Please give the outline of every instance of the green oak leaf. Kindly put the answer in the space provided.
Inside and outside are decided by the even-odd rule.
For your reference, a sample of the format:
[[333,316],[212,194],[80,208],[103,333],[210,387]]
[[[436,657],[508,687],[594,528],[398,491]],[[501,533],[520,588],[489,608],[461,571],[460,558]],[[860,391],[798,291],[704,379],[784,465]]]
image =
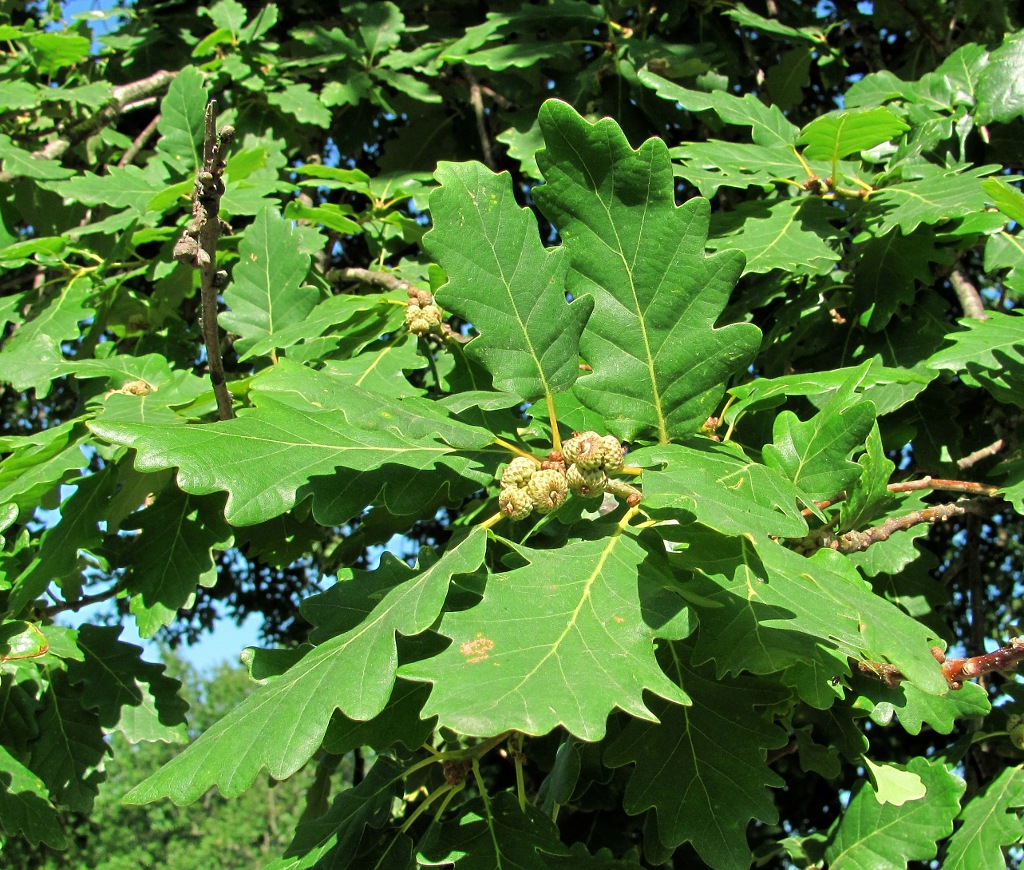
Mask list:
[[917,373],[906,368],[888,367],[875,358],[867,367],[848,367],[769,378],[759,378],[731,388],[728,393],[737,400],[729,405],[722,419],[731,425],[746,412],[776,407],[783,404],[789,397],[806,396],[812,405],[822,409],[836,392],[845,387],[852,376],[856,375],[858,395],[872,401],[880,417],[900,407],[922,391],[934,378],[928,374]]
[[840,531],[846,531],[874,519],[894,505],[897,499],[888,491],[888,484],[896,465],[887,457],[878,425],[874,422],[865,442],[865,451],[857,461],[863,471],[849,488],[846,499],[840,504]]
[[[418,866],[454,868],[458,870],[491,870],[496,867],[515,870],[548,870],[556,865],[551,862],[554,857],[569,858],[570,850],[560,839],[558,830],[552,820],[531,804],[521,809],[514,795],[504,791],[490,799],[473,801],[464,808],[460,817],[432,830],[419,846]],[[585,868],[589,865],[584,861],[570,865]]]
[[755,186],[770,190],[777,182],[806,177],[806,172],[795,151],[787,144],[758,145],[749,143],[734,143],[716,140],[705,142],[685,143],[670,149],[670,155],[682,164],[674,167],[675,173],[696,185],[702,196],[713,197],[721,186],[744,189]]
[[889,804],[900,807],[909,800],[917,800],[925,796],[926,790],[920,776],[895,765],[889,764],[875,764],[865,756],[862,760],[879,804]]
[[258,341],[272,344],[276,333],[304,321],[319,301],[320,293],[316,288],[302,284],[309,270],[310,258],[308,251],[323,245],[319,231],[298,227],[282,218],[273,207],[263,208],[242,236],[231,282],[222,295],[229,310],[218,317],[221,326],[241,336],[234,344],[239,353],[243,354]]
[[34,57],[34,64],[40,74],[47,77],[56,74],[61,68],[86,61],[90,54],[91,44],[90,39],[80,34],[52,32],[46,32],[31,36],[27,41],[31,47]]
[[929,227],[919,227],[911,237],[898,232],[889,233],[869,240],[858,246],[859,258],[854,277],[855,307],[861,311],[860,320],[869,330],[876,331],[883,329],[902,305],[910,305],[914,300],[919,282],[926,287],[932,279],[932,263],[948,263],[948,253],[938,245],[935,235]]
[[44,843],[55,849],[67,849],[67,838],[61,827],[56,809],[48,798],[45,785],[40,778],[11,755],[4,746],[0,746],[0,834],[6,839],[20,834],[33,844]]
[[459,454],[457,449],[478,453],[493,441],[489,432],[445,418],[429,401],[392,401],[286,360],[253,382],[251,395],[255,407],[241,411],[236,419],[202,425],[93,422],[93,431],[103,439],[136,449],[138,470],[151,471],[177,466],[179,486],[193,495],[227,490],[226,518],[234,525],[251,525],[286,512],[307,495],[312,495],[314,518],[328,525],[346,521],[371,502],[386,503],[393,514],[407,516],[468,493],[493,478],[476,460]]
[[[792,614],[786,608],[742,598],[726,585],[720,585],[698,571],[680,577],[682,594],[697,602],[700,630],[696,635],[693,662],[698,665],[713,661],[718,676],[741,674],[745,671],[756,674],[783,673],[782,682],[794,689],[805,702],[819,709],[828,709],[842,694],[842,689],[832,685],[832,680],[849,672],[846,656],[824,645],[810,632],[787,630],[770,619],[784,620]],[[681,534],[689,551],[678,562],[706,565],[710,574],[720,570],[715,563],[734,558],[737,551],[748,554],[748,559],[757,560],[747,542],[723,537],[696,526],[690,526]]]
[[969,800],[959,816],[961,825],[950,839],[943,866],[945,870],[1003,870],[1007,866],[1003,847],[1019,843],[1024,833],[1021,822],[1021,811],[1024,806],[1024,770],[1017,766],[1006,768],[991,782]]
[[[694,546],[674,552],[670,559],[689,572],[704,577],[739,600],[751,614],[730,617],[740,625],[757,625],[757,638],[767,630],[797,633],[854,658],[891,662],[926,693],[944,695],[949,689],[929,649],[939,641],[933,632],[892,603],[876,595],[846,558],[829,549],[820,550],[808,559],[776,543],[724,537],[691,526],[681,531],[681,541],[691,537]],[[763,644],[779,649],[777,664],[787,666],[803,647],[797,638],[790,644],[773,636],[764,636]],[[696,594],[734,608],[702,582],[694,588]],[[716,657],[710,643],[704,657]],[[727,617],[715,615],[720,623]],[[759,658],[759,650],[750,653]]]
[[69,281],[59,294],[45,297],[34,305],[26,318],[5,342],[0,358],[0,381],[7,381],[20,391],[35,388],[41,399],[47,395],[51,380],[62,373],[68,367],[60,344],[78,339],[80,335],[79,323],[93,315],[91,300],[96,291],[89,278],[78,277]]
[[833,499],[860,477],[863,471],[862,467],[848,459],[855,449],[863,445],[875,422],[876,410],[872,402],[856,398],[854,392],[862,373],[856,372],[844,387],[837,391],[827,405],[807,421],[801,421],[792,411],[783,411],[776,417],[773,429],[774,443],[764,446],[763,453],[765,464],[788,478],[814,501]]
[[394,301],[406,294],[354,295],[343,294],[332,296],[316,304],[301,321],[274,329],[273,333],[246,344],[247,348],[240,358],[244,360],[254,356],[269,356],[275,349],[280,350],[290,348],[302,342],[309,343],[324,335],[343,334],[353,329],[356,323],[364,319],[376,320],[375,315],[395,306]]
[[735,249],[747,256],[743,274],[766,273],[778,269],[794,274],[824,275],[833,269],[841,254],[838,242],[845,234],[830,222],[836,218],[835,210],[819,199],[788,198],[770,202],[756,201],[742,204],[712,223],[713,239],[709,240],[708,247],[717,251]]
[[120,730],[131,743],[158,740],[177,743],[187,742],[185,728],[187,704],[176,694],[182,683],[164,674],[165,666],[141,660],[142,648],[119,640],[121,626],[96,626],[86,624],[79,631],[77,643],[84,654],[83,660],[68,662],[68,677],[73,684],[82,684],[85,700],[83,706],[96,711],[104,728]]
[[994,205],[1006,216],[1020,225],[1024,223],[1024,194],[1005,180],[996,178],[988,178],[981,182],[982,188],[991,198]]
[[171,486],[161,491],[154,501],[122,524],[122,529],[135,531],[123,555],[123,563],[127,566],[126,587],[131,597],[130,604],[141,637],[148,638],[175,619],[180,609],[189,606],[198,585],[211,586],[216,582],[216,567],[213,551],[226,549],[232,542],[231,532],[222,519],[222,499],[190,496]]
[[905,236],[909,236],[922,224],[937,224],[983,211],[989,197],[979,183],[984,176],[992,174],[999,167],[989,165],[970,169],[958,168],[930,168],[922,178],[887,186],[878,190],[871,195],[867,208],[879,217],[874,233],[879,237],[898,227]]
[[794,144],[800,131],[786,118],[780,107],[767,105],[752,92],[741,97],[722,91],[705,92],[689,89],[656,74],[644,67],[637,75],[639,81],[646,86],[655,90],[659,97],[678,103],[685,112],[712,110],[727,124],[752,127],[751,136],[755,144],[769,146],[779,144],[788,146]]
[[304,83],[286,85],[282,90],[275,90],[267,94],[267,102],[286,114],[290,115],[301,124],[310,124],[323,128],[329,128],[331,121],[332,115],[322,102],[318,94],[313,92],[309,84]]
[[991,705],[984,689],[974,682],[968,682],[959,690],[940,695],[929,693],[912,684],[904,683],[897,687],[888,687],[874,677],[865,677],[853,684],[860,694],[853,701],[854,706],[871,714],[881,705],[885,705],[897,718],[904,730],[913,735],[920,734],[926,724],[939,733],[949,735],[958,721],[981,718],[991,712]]
[[68,199],[91,205],[102,205],[118,209],[129,209],[135,213],[145,213],[153,199],[164,191],[167,185],[167,168],[158,161],[153,161],[144,168],[130,164],[123,167],[110,167],[108,172],[101,176],[89,171],[79,174],[67,180],[46,182],[42,185]]
[[283,857],[264,866],[264,870],[306,870],[310,868],[329,866],[335,870],[343,870],[351,865],[365,829],[369,824],[375,828],[383,824],[397,795],[397,786],[404,772],[398,762],[386,756],[379,756],[364,780],[336,796],[327,812],[317,818],[300,820],[294,836]]
[[634,152],[618,125],[608,118],[591,125],[566,104],[551,99],[542,105],[539,118],[546,145],[536,158],[547,183],[533,191],[539,207],[558,229],[572,265],[567,286],[573,297],[594,297],[594,311],[580,339],[580,351],[594,371],[576,382],[574,393],[584,404],[604,415],[609,430],[624,440],[650,436],[663,443],[690,436],[714,410],[730,375],[746,366],[760,343],[760,331],[750,323],[714,327],[742,270],[743,255],[735,251],[705,254],[710,212],[709,201],[696,197],[680,207],[675,206],[673,173],[665,142],[652,138]]
[[702,524],[727,534],[776,536],[798,538],[807,534],[807,525],[798,503],[808,500],[802,491],[776,470],[750,460],[733,444],[696,441],[689,445],[669,445],[640,449],[629,454],[629,464],[648,467],[643,476],[643,507],[656,517],[663,516],[678,518],[679,511],[691,514]]
[[570,801],[578,783],[581,770],[580,742],[570,735],[566,735],[556,752],[555,759],[547,775],[538,788],[536,802],[545,814],[550,816],[555,811],[557,806],[566,804]]
[[436,719],[422,720],[419,715],[430,691],[426,685],[399,679],[386,706],[372,719],[365,721],[354,720],[336,712],[326,731],[323,741],[324,749],[332,754],[341,755],[364,746],[370,746],[379,752],[400,743],[410,750],[416,749],[429,739],[436,726]]
[[1024,33],[1018,31],[1006,35],[1002,44],[990,54],[988,64],[982,69],[977,88],[978,124],[988,124],[994,121],[1007,123],[1024,114]]
[[145,803],[165,796],[182,805],[198,798],[213,784],[226,796],[235,796],[249,787],[263,766],[278,780],[291,775],[315,753],[337,708],[353,719],[370,720],[384,709],[392,692],[397,664],[396,633],[411,636],[427,630],[438,617],[453,576],[475,572],[484,559],[486,533],[478,528],[422,573],[390,589],[362,622],[318,645],[284,673],[268,681],[173,760],[128,793],[126,803]]
[[[949,333],[946,338],[954,343],[939,350],[927,360],[927,367],[934,370],[947,370],[959,373],[963,372],[973,365],[988,369],[999,370],[1006,360],[1024,361],[1024,316],[993,311],[987,320],[964,318],[959,323],[965,328],[961,331]],[[1003,353],[1003,359],[999,358],[998,353]]]
[[605,752],[605,762],[614,768],[632,762],[636,764],[625,793],[624,807],[632,815],[654,807],[657,813],[658,839],[669,848],[689,841],[704,861],[712,867],[747,867],[751,856],[745,833],[751,818],[773,825],[779,815],[766,789],[785,784],[765,763],[766,750],[784,746],[788,736],[757,708],[773,705],[786,698],[787,692],[768,688],[755,679],[717,679],[706,670],[689,669],[677,657],[675,665],[681,682],[694,703],[686,708],[660,702],[655,707],[660,724],[632,720]]
[[47,430],[27,436],[0,437],[0,450],[11,451],[0,463],[0,504],[13,503],[23,511],[29,512],[40,504],[50,508],[56,507],[60,500],[55,495],[60,485],[87,464],[82,452],[83,435],[88,434],[78,420],[72,420]]
[[102,779],[101,762],[109,750],[98,715],[83,706],[89,700],[80,688],[72,686],[65,671],[50,669],[50,687],[43,695],[43,704],[38,716],[38,737],[32,744],[29,766],[47,786],[52,800],[74,810],[86,813],[90,810]]
[[104,537],[99,525],[105,517],[106,505],[114,489],[115,476],[106,469],[71,482],[77,488],[60,506],[60,521],[43,532],[39,542],[37,554],[26,568],[14,581],[8,605],[9,612],[16,614],[46,591],[51,582],[59,585],[64,578],[78,573],[79,550],[98,548]]
[[864,151],[891,140],[910,129],[909,125],[892,110],[885,106],[872,109],[838,110],[819,116],[804,127],[796,143],[807,146],[803,153],[806,158],[833,161]]
[[960,811],[959,800],[965,789],[965,781],[948,770],[943,762],[916,756],[906,766],[907,771],[920,777],[926,789],[925,797],[898,805],[879,803],[870,787],[864,780],[855,788],[845,812],[832,828],[826,856],[830,870],[895,870],[906,867],[910,860],[926,861],[936,856],[936,842],[952,833],[953,821]]
[[750,10],[743,4],[737,4],[737,6],[723,13],[742,27],[792,40],[804,42],[819,49],[827,42],[827,37],[824,31],[816,27],[795,28],[784,24],[774,19],[766,18]]
[[[46,180],[56,180],[69,178],[75,174],[75,170],[64,166],[57,160],[46,159],[16,146],[8,135],[0,135],[0,156],[3,172],[10,176]],[[5,83],[5,90],[10,90],[15,83]],[[35,89],[33,88],[33,104],[37,103]]]
[[158,151],[182,172],[193,172],[202,166],[202,151],[205,132],[205,112],[209,96],[204,75],[193,66],[186,66],[178,72],[161,101],[157,130],[159,134],[156,145]]
[[579,375],[579,338],[594,303],[590,300],[578,300],[568,305],[565,300],[567,255],[563,249],[544,250],[534,217],[516,204],[508,173],[496,175],[479,163],[440,163],[435,176],[442,185],[429,195],[433,229],[423,237],[423,247],[448,275],[448,281],[435,295],[440,306],[471,322],[480,334],[465,349],[493,373],[495,387],[534,400],[568,389]]
[[422,715],[437,715],[441,724],[469,735],[491,735],[512,729],[539,736],[561,725],[585,741],[602,738],[608,716],[616,707],[644,720],[655,718],[642,699],[645,690],[681,704],[689,703],[687,695],[666,677],[654,656],[655,637],[685,637],[693,628],[682,600],[662,585],[661,556],[650,553],[634,538],[619,531],[606,538],[569,542],[557,550],[540,550],[509,544],[526,565],[488,578],[482,601],[467,611],[446,613],[437,631],[454,642],[439,656],[401,667],[401,676],[435,684]]

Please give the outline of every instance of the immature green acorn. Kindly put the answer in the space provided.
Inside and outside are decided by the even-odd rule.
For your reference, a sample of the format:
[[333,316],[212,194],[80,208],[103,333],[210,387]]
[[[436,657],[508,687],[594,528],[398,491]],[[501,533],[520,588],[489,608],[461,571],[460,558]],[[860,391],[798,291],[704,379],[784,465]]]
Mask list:
[[568,487],[565,476],[558,471],[551,469],[543,469],[533,474],[527,486],[527,490],[538,513],[546,514],[554,510],[564,502],[568,492]]
[[534,506],[533,501],[527,489],[513,486],[500,489],[498,502],[500,511],[511,520],[521,520],[530,515]]
[[578,464],[574,464],[569,469],[566,475],[566,481],[569,488],[574,494],[584,498],[596,497],[604,492],[608,481],[606,473],[602,469],[583,470]]
[[607,473],[613,473],[621,470],[624,464],[624,450],[622,445],[616,437],[612,435],[606,435],[601,440],[602,447],[601,449],[602,461],[601,466]]
[[432,303],[422,306],[415,302],[410,302],[407,308],[405,322],[410,332],[416,335],[425,335],[438,330],[443,319],[442,313],[439,307]]
[[586,431],[575,435],[562,444],[562,454],[567,464],[578,464],[583,470],[588,470],[600,468],[604,457],[604,446],[602,438],[595,431]]
[[501,478],[501,484],[502,488],[515,487],[525,487],[535,472],[540,468],[534,461],[525,457],[515,457],[503,472]]

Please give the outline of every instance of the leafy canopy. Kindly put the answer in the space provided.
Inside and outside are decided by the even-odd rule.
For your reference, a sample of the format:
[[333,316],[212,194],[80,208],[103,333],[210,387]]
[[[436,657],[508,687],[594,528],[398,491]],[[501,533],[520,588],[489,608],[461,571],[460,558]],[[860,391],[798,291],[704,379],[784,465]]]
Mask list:
[[[0,416],[0,837],[15,866],[55,866],[52,849],[85,866],[121,840],[170,857],[186,834],[111,816],[115,799],[151,814],[164,802],[249,801],[268,774],[302,793],[273,836],[273,867],[896,867],[935,859],[947,867],[999,867],[1022,836],[1019,602],[1024,469],[1019,453],[1024,377],[1020,165],[1024,31],[1002,4],[664,5],[555,0],[483,13],[475,3],[240,4],[139,3],[62,22],[55,5],[0,13],[6,53],[0,63]],[[125,628],[177,643],[194,638],[223,615],[261,615],[266,643],[244,652],[249,692],[188,711],[180,683],[125,639]],[[103,777],[142,758],[145,780]],[[251,849],[201,858],[252,867]]]

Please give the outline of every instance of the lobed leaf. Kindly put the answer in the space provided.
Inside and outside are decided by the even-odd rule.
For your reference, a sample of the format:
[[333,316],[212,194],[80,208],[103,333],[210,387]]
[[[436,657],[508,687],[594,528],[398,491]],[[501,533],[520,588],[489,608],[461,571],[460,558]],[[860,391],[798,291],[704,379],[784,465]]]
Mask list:
[[546,145],[537,158],[547,183],[533,192],[539,206],[559,230],[572,264],[568,287],[573,297],[594,297],[594,311],[580,340],[580,351],[593,370],[575,384],[575,395],[586,405],[604,416],[609,430],[625,441],[648,436],[664,443],[691,435],[714,410],[729,376],[746,365],[759,344],[760,332],[749,323],[713,328],[742,269],[743,255],[733,251],[705,255],[710,209],[707,200],[695,199],[675,207],[673,173],[664,141],[654,138],[632,151],[621,130],[610,118],[591,125],[567,105],[550,99],[541,107],[540,122]]
[[763,446],[764,463],[788,478],[814,501],[834,499],[860,477],[862,469],[850,460],[851,453],[863,445],[875,421],[876,411],[872,402],[854,398],[854,390],[861,377],[858,371],[832,398],[826,406],[809,420],[803,422],[791,411],[782,411],[775,419],[773,430],[774,443]]
[[534,400],[568,389],[579,375],[579,338],[594,303],[584,298],[567,305],[565,299],[566,251],[543,249],[534,217],[515,203],[508,174],[495,175],[480,164],[441,164],[435,175],[442,185],[429,196],[434,228],[423,237],[423,247],[444,270],[449,280],[437,293],[438,304],[472,323],[480,334],[466,349],[491,371],[497,388]]
[[716,679],[704,671],[688,668],[677,654],[674,668],[693,703],[685,708],[661,702],[654,708],[660,720],[659,724],[631,720],[607,749],[604,762],[613,767],[635,763],[623,802],[628,813],[636,815],[652,807],[656,810],[658,839],[671,848],[689,841],[703,860],[715,868],[748,868],[751,854],[745,832],[752,818],[773,825],[779,817],[766,788],[783,786],[783,780],[765,764],[766,750],[784,746],[788,736],[757,707],[766,707],[784,700],[787,692],[768,688],[753,679]]
[[630,464],[647,467],[643,477],[643,507],[655,517],[664,516],[680,519],[688,513],[704,525],[730,535],[757,535],[799,538],[807,534],[807,525],[798,504],[808,498],[799,488],[773,469],[748,459],[739,449],[730,444],[698,442],[693,445],[670,445],[642,449],[629,454]]
[[838,110],[819,116],[805,126],[797,140],[797,144],[807,145],[803,153],[807,159],[835,161],[853,154],[868,150],[880,144],[891,140],[910,129],[909,125],[890,109],[885,107],[863,110]]
[[276,334],[304,321],[319,301],[320,293],[316,288],[303,284],[309,270],[310,258],[307,250],[323,242],[318,232],[301,228],[281,218],[275,209],[269,207],[262,210],[243,235],[238,252],[239,260],[232,273],[232,282],[224,292],[224,301],[229,309],[218,317],[221,326],[239,334],[234,346],[243,357],[256,342],[273,345]]
[[120,730],[131,743],[145,741],[186,742],[185,715],[188,705],[177,695],[181,682],[164,675],[165,666],[141,660],[142,647],[118,640],[122,627],[83,625],[79,631],[77,644],[84,654],[82,661],[68,662],[68,676],[72,684],[81,684],[87,699],[82,706],[95,710],[104,728]]
[[1021,823],[1021,811],[1024,806],[1024,770],[1017,766],[1006,768],[991,782],[967,802],[959,816],[961,824],[950,839],[943,866],[947,870],[1002,870],[1007,866],[1003,847],[1019,843],[1023,835]]
[[394,514],[405,517],[474,488],[492,478],[473,457],[493,441],[490,433],[440,416],[429,402],[391,401],[348,384],[334,384],[328,375],[317,375],[300,365],[284,361],[253,385],[253,408],[228,421],[196,426],[95,421],[91,426],[99,437],[137,450],[136,468],[147,472],[177,466],[179,486],[193,495],[227,491],[226,519],[234,525],[252,525],[285,512],[307,496],[312,496],[314,517],[323,524],[343,523],[369,503],[385,503]]
[[599,740],[604,734],[607,717],[616,707],[642,719],[655,719],[643,700],[644,689],[683,705],[689,702],[687,695],[666,677],[654,657],[654,638],[686,636],[693,628],[681,600],[658,587],[658,562],[629,534],[618,533],[595,541],[571,541],[557,550],[537,550],[513,544],[513,551],[527,563],[522,567],[489,577],[482,601],[468,610],[446,613],[437,630],[453,642],[441,655],[401,667],[401,676],[435,684],[422,715],[437,715],[441,725],[469,735],[493,735],[510,729],[539,736],[560,725],[584,740]]
[[963,780],[948,770],[942,760],[930,761],[922,757],[915,757],[906,766],[906,770],[920,777],[927,791],[924,797],[898,805],[880,804],[864,781],[855,789],[845,812],[830,832],[830,842],[825,853],[831,870],[894,870],[907,867],[909,860],[927,860],[935,856],[937,848],[936,842],[952,833],[953,821],[959,811],[959,800],[965,789]]
[[67,849],[67,838],[61,827],[55,807],[46,794],[46,786],[39,777],[15,758],[4,746],[0,746],[0,832],[6,837],[23,836],[32,844],[44,843],[54,849]]
[[193,66],[187,66],[178,71],[161,102],[157,130],[160,135],[156,143],[158,151],[184,173],[194,172],[202,166],[203,158],[202,151],[205,134],[205,112],[209,95],[202,73]]
[[[891,662],[926,693],[944,695],[949,689],[929,649],[939,641],[933,631],[912,618],[894,604],[875,594],[846,558],[830,550],[819,550],[809,559],[773,542],[728,538],[693,527],[684,530],[680,539],[692,542],[689,548],[674,553],[671,559],[682,568],[707,578],[717,590],[702,582],[695,587],[695,594],[728,607],[730,615],[716,614],[714,620],[736,625],[732,635],[742,648],[718,647],[729,662],[744,654],[762,658],[761,645],[779,650],[778,661],[785,666],[789,655],[806,648],[801,638],[785,639],[775,632],[794,632],[855,658]],[[743,626],[758,627],[745,644],[742,639]],[[710,643],[704,656],[716,657]],[[721,597],[724,592],[738,600]]]
[[479,528],[445,553],[439,561],[409,580],[392,587],[362,622],[314,648],[283,674],[266,683],[202,735],[194,744],[124,796],[127,803],[144,803],[166,796],[180,804],[192,802],[215,784],[227,798],[246,790],[264,766],[275,778],[284,779],[304,764],[319,748],[335,710],[341,710],[352,719],[371,719],[384,709],[394,685],[397,662],[396,633],[413,636],[427,630],[438,617],[453,576],[475,572],[484,559],[486,533]]

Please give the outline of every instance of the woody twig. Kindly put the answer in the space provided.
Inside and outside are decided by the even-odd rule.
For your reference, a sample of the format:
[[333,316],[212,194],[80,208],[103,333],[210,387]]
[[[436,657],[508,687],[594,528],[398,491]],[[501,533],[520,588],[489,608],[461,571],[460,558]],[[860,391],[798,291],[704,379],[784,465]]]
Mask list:
[[1014,637],[1009,643],[994,652],[966,658],[947,659],[942,651],[936,647],[932,649],[932,654],[941,665],[943,674],[952,689],[958,689],[969,679],[980,677],[989,673],[1015,670],[1024,658],[1024,638]]
[[[1007,644],[994,652],[965,658],[947,658],[941,648],[936,646],[931,649],[932,655],[940,665],[943,675],[951,689],[958,690],[962,688],[965,682],[995,672],[1006,672],[1015,670],[1024,659],[1024,637],[1014,637]],[[907,678],[894,664],[865,660],[850,659],[851,665],[864,674],[878,678],[890,688],[895,688]]]
[[220,419],[224,421],[233,417],[231,398],[226,387],[220,349],[220,338],[217,322],[218,306],[217,295],[226,280],[226,273],[216,270],[216,249],[221,230],[219,215],[220,203],[224,191],[223,174],[225,166],[224,151],[234,139],[234,127],[223,126],[218,137],[215,129],[216,101],[212,100],[207,104],[203,167],[197,173],[193,201],[193,217],[173,249],[175,260],[199,269],[202,306],[201,318],[209,368]]

